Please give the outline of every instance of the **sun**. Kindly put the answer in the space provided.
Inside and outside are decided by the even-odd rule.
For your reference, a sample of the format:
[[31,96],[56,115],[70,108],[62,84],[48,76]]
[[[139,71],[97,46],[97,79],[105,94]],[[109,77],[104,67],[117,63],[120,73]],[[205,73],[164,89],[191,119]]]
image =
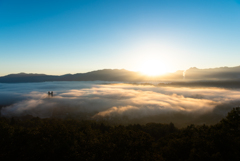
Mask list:
[[166,64],[157,60],[151,59],[144,61],[140,67],[139,71],[144,74],[146,75],[153,76],[161,75],[166,73],[169,72],[167,67]]

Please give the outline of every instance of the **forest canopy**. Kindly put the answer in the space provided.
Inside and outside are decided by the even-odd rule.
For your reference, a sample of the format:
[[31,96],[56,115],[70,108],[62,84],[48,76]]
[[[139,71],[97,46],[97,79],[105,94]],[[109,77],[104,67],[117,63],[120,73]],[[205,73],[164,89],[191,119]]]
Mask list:
[[233,108],[226,117],[216,124],[209,126],[205,125],[195,126],[193,124],[181,129],[175,127],[173,123],[168,124],[154,123],[148,123],[144,125],[134,124],[130,124],[126,126],[120,125],[111,126],[93,121],[83,121],[72,119],[57,119],[51,118],[41,119],[37,117],[26,116],[20,119],[14,118],[10,118],[0,117],[0,158],[4,160],[16,159],[19,160],[37,160],[35,159],[47,160],[101,160],[177,160],[181,161],[186,160],[202,160],[206,159],[213,160],[240,160],[239,148],[240,150],[240,108]]

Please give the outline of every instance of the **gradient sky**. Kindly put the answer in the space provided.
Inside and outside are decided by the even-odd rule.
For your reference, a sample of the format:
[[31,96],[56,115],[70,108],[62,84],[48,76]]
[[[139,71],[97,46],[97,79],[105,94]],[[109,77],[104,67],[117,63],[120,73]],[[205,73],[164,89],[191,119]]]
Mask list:
[[149,60],[154,60],[163,66],[169,72],[187,69],[191,67],[206,68],[211,68],[225,66],[240,66],[240,0],[123,0],[36,0],[0,0],[0,76],[6,75],[12,73],[26,72],[27,73],[42,73],[58,75],[69,73],[79,73],[102,69],[125,69],[135,71],[139,71],[143,64]]

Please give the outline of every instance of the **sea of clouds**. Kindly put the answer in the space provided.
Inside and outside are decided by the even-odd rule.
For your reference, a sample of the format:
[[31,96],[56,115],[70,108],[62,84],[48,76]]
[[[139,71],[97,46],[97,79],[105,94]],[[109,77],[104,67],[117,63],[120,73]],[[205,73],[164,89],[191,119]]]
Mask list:
[[[100,120],[110,120],[111,122],[128,123],[137,123],[158,122],[167,123],[172,122],[180,126],[182,126],[193,123],[198,124],[209,124],[218,122],[221,118],[225,117],[232,108],[240,105],[240,89],[211,88],[207,87],[187,88],[144,85],[104,82],[94,81],[96,82],[54,82],[32,83],[24,83],[8,84],[0,83],[0,105],[3,106],[1,110],[1,116],[12,117],[30,115],[43,118],[54,117],[59,117],[64,118],[68,116],[74,116],[74,118]],[[49,96],[46,92],[53,91],[55,95]]]

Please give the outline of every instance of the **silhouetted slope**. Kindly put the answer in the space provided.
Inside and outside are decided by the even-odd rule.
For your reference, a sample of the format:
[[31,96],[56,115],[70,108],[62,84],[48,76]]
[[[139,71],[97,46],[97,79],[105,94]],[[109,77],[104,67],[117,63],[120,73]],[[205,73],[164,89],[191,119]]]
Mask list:
[[238,67],[223,67],[217,68],[203,69],[199,69],[195,67],[191,68],[187,70],[186,69],[185,76],[186,74],[185,78],[187,79],[204,80],[233,80],[240,79],[240,66],[236,66]]
[[[98,80],[105,81],[146,81],[153,80],[162,81],[176,81],[183,80],[183,75],[184,70],[179,70],[174,73],[169,73],[162,75],[153,77],[149,77],[141,74],[137,72],[129,71],[124,69],[118,70],[120,69],[102,69],[104,70],[99,70],[86,73],[68,74],[59,76],[40,74],[25,74],[27,73],[11,74],[6,76],[0,77],[0,83],[9,83],[28,82],[32,82],[55,81],[94,81]],[[199,69],[195,67],[189,69],[185,71],[185,78],[184,80],[189,81],[233,81],[240,80],[240,66],[235,67],[225,67],[205,69]]]
[[98,80],[105,81],[138,81],[142,80],[146,77],[136,72],[129,71],[122,69],[123,70],[113,69],[115,70],[109,69],[103,69],[105,70],[91,71],[93,72],[84,73],[70,74],[59,76],[48,75],[42,74],[25,74],[27,73],[12,74],[2,77],[0,77],[0,82],[3,83],[10,83],[29,82],[35,82],[54,81],[94,81]]
[[0,117],[0,156],[1,160],[75,160],[102,161],[108,161],[112,160],[117,161],[148,161],[200,161],[204,160],[215,161],[235,161],[240,160],[240,155],[239,151],[240,143],[240,108],[233,108],[220,122],[214,125],[208,126],[204,124],[197,126],[192,124],[184,128],[179,129],[175,127],[173,123],[166,124],[156,123],[148,123],[144,125],[136,124],[110,126],[104,123],[92,121],[81,121],[74,119],[55,119],[57,118],[43,119],[32,117],[30,114],[20,118],[8,118]]
[[52,81],[57,81],[59,78],[59,76],[55,76],[42,74],[32,74],[21,73],[17,74],[11,74],[6,76],[0,77],[0,82],[3,83],[13,83],[30,82],[35,82]]
[[[238,67],[225,67],[215,68],[203,69],[199,69],[195,67],[190,68],[184,72],[184,70],[179,70],[174,73],[169,73],[158,77],[159,79],[172,80],[182,80],[185,78],[185,80],[190,81],[197,81],[202,80],[207,81],[219,81],[240,80],[240,66],[236,66]],[[185,73],[185,76],[184,78],[183,73]]]
[[91,71],[93,72],[83,73],[79,73],[71,75],[71,74],[60,76],[60,79],[58,80],[69,81],[94,81],[98,80],[105,81],[132,81],[141,80],[145,77],[144,76],[136,72],[129,71],[122,69],[123,70],[113,69],[103,69],[105,70]]

